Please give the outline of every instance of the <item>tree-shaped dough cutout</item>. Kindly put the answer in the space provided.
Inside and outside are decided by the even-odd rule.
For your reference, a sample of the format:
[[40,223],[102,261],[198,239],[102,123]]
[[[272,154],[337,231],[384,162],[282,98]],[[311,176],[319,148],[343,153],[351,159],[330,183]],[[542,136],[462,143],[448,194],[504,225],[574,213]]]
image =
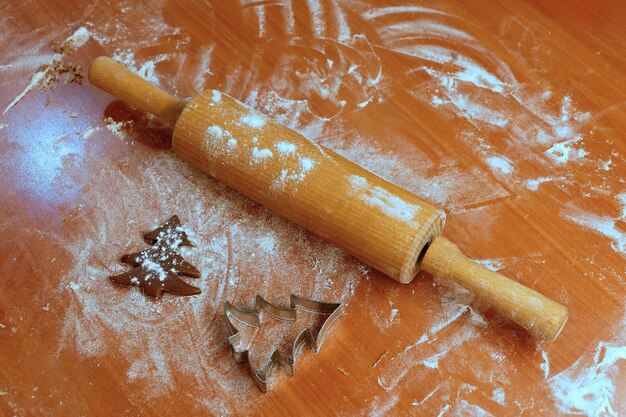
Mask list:
[[143,234],[144,240],[152,246],[140,252],[124,255],[120,260],[134,267],[131,271],[109,277],[112,282],[119,285],[134,286],[141,287],[145,295],[159,299],[166,292],[177,295],[188,296],[201,293],[200,289],[188,284],[182,280],[181,276],[200,278],[199,270],[183,258],[178,251],[180,246],[194,246],[181,225],[178,216],[174,215],[162,226],[152,231]]

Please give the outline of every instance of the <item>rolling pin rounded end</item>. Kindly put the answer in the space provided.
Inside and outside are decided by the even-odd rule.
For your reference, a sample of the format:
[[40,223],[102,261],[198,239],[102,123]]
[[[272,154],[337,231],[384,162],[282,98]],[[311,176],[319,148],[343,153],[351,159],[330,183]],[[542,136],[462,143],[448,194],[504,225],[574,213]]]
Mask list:
[[100,56],[92,60],[91,64],[88,70],[88,77],[91,83],[99,87],[101,86],[98,84],[99,76],[99,72],[101,71],[109,65],[111,61],[113,61],[110,57],[104,56]]
[[543,339],[547,341],[552,341],[556,339],[560,334],[564,327],[569,317],[569,313],[567,309],[563,306],[559,305],[561,311],[555,313],[553,326],[542,336],[539,336]]
[[452,280],[469,290],[496,308],[499,312],[524,328],[532,335],[539,339],[550,341],[554,340],[560,333],[568,318],[568,310],[562,305],[517,282],[510,279],[477,263],[463,254],[456,245],[441,236],[433,241],[424,255],[421,268],[432,275]]
[[159,117],[170,126],[174,125],[186,102],[180,101],[112,59],[106,56],[100,56],[93,60],[88,71],[88,77],[90,82],[97,87],[109,93],[140,109],[153,114]]

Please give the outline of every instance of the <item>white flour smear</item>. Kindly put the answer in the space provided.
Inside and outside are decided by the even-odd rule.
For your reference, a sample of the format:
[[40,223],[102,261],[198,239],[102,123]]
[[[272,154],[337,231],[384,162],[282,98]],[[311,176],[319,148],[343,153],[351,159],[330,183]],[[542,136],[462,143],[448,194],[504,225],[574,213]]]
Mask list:
[[388,216],[393,217],[408,223],[412,222],[420,207],[406,202],[381,187],[372,185],[363,177],[355,175],[351,175],[348,179],[350,185],[349,194],[358,196],[365,204],[378,209]]
[[584,355],[570,367],[554,376],[548,380],[559,410],[565,413],[595,417],[614,417],[623,416],[626,412],[626,387],[623,380],[624,370],[626,366],[626,315],[615,340],[608,342],[600,342],[593,352]]
[[[73,268],[58,288],[62,291],[73,282],[60,348],[61,352],[68,348],[86,357],[107,355],[114,346],[120,346],[130,364],[127,373],[129,382],[145,379],[155,382],[141,386],[148,390],[137,394],[151,398],[176,389],[172,375],[186,375],[200,381],[194,395],[201,399],[206,388],[218,384],[227,392],[247,398],[253,388],[248,375],[233,365],[224,344],[226,335],[222,319],[223,303],[227,300],[250,309],[257,293],[285,305],[292,290],[302,296],[323,300],[347,301],[367,270],[347,255],[260,207],[260,215],[248,213],[249,200],[193,170],[170,153],[147,153],[141,148],[143,164],[131,179],[115,167],[101,167],[107,174],[99,177],[113,182],[90,196],[96,203],[90,216],[94,223],[85,223],[72,242],[59,242],[74,258]],[[181,248],[182,255],[203,273],[199,280],[185,279],[202,289],[202,295],[187,298],[166,296],[158,302],[145,298],[136,288],[114,288],[106,277],[128,269],[118,261],[120,255],[146,248],[139,231],[153,229],[166,220],[162,213],[178,214],[185,229],[197,246],[193,248]],[[111,140],[94,132],[88,140]],[[293,263],[294,251],[303,262]],[[188,190],[183,193],[173,193],[172,190]],[[138,219],[153,219],[145,224]]]
[[[575,167],[593,163],[610,172],[615,156],[609,153],[593,160],[585,149],[585,143],[599,139],[590,125],[591,113],[577,109],[576,99],[567,92],[556,92],[551,86],[542,84],[539,90],[517,80],[510,69],[506,60],[483,44],[460,19],[441,11],[418,7],[387,7],[363,13],[376,28],[384,48],[414,60],[415,66],[408,69],[405,89],[412,92],[416,98],[458,118],[466,119],[470,125],[464,135],[464,142],[485,161],[485,166],[511,189],[522,192],[522,187],[537,192],[541,183],[559,181],[561,185],[586,187],[586,191],[593,192],[593,184],[598,182],[597,176],[591,181],[590,171],[582,172]],[[514,168],[520,163],[531,164],[547,175],[532,183]],[[506,21],[502,27],[502,39],[498,47],[508,49],[513,53],[521,54],[513,36],[509,42]],[[603,183],[608,183],[616,177],[610,173],[599,179]],[[521,63],[529,71],[533,71],[536,63],[530,61]],[[409,21],[402,13],[412,13],[414,20]],[[506,157],[496,154],[506,148]],[[590,181],[580,180],[588,177]]]
[[[45,69],[41,69],[34,73],[29,83],[5,108],[2,113],[3,116],[5,114],[21,101],[26,95],[29,92],[34,88],[38,86],[45,76]],[[90,39],[90,33],[85,27],[80,27],[71,35],[65,39],[65,42],[71,42],[76,49],[81,47]],[[42,58],[41,61],[45,61],[38,66],[46,64],[50,64],[53,60],[62,58],[62,54],[56,53]],[[0,70],[4,70],[6,68],[0,68]],[[21,65],[16,67],[19,69]]]
[[572,205],[566,206],[563,212],[563,217],[585,228],[605,236],[611,242],[609,246],[618,253],[626,257],[626,232],[618,225],[626,220],[626,194],[617,194],[616,199],[620,207],[619,213],[614,217],[592,213],[578,208]]
[[[542,81],[530,86],[516,78],[507,60],[524,54],[508,39],[504,22],[498,40],[487,41],[473,34],[471,25],[447,11],[417,6],[372,7],[365,2],[306,0],[307,8],[280,5],[289,51],[277,57],[272,76],[260,78],[255,66],[261,61],[272,27],[267,19],[270,1],[241,9],[259,38],[248,40],[255,51],[242,62],[219,62],[219,41],[192,39],[184,27],[170,27],[159,11],[131,7],[120,19],[86,22],[72,36],[79,47],[90,37],[109,49],[109,53],[142,76],[181,97],[190,96],[198,85],[218,88],[379,175],[458,214],[456,227],[473,231],[475,237],[489,239],[501,209],[497,202],[515,197],[526,199],[552,185],[590,195],[619,176],[623,156],[613,152],[596,156],[585,149],[596,137],[588,125],[593,118],[574,93],[558,90]],[[82,133],[84,142],[113,140],[109,133],[129,143],[128,152],[117,165],[106,163],[92,155],[84,155],[85,162],[98,167],[101,173],[85,191],[85,201],[92,201],[70,241],[57,241],[75,261],[58,288],[69,303],[57,351],[91,358],[119,352],[128,359],[127,382],[137,387],[137,398],[154,398],[183,389],[176,383],[181,375],[197,382],[187,393],[203,408],[224,416],[241,410],[238,400],[248,405],[254,388],[247,374],[233,364],[225,344],[226,330],[221,315],[225,300],[250,308],[255,295],[281,288],[269,301],[287,303],[290,292],[322,300],[348,301],[368,270],[347,255],[276,216],[179,161],[172,153],[133,146],[125,131],[129,124],[111,120]],[[466,356],[468,343],[481,343],[481,333],[489,330],[470,292],[435,281],[434,298],[415,326],[415,336],[377,364],[382,395],[371,402],[364,415],[392,415],[417,382],[432,381],[432,389],[413,402],[416,414],[435,410],[441,415],[497,415],[502,406],[523,414],[550,393],[559,411],[594,416],[624,415],[624,337],[598,339],[595,353],[583,356],[569,368],[550,377],[549,351],[541,351],[534,398],[516,397],[515,371],[508,362],[506,346],[479,345],[476,362]],[[202,295],[187,298],[166,296],[156,303],[133,288],[113,288],[106,277],[128,268],[117,261],[122,254],[146,248],[138,232],[155,228],[176,213],[197,247],[181,249],[183,256],[202,272],[202,278],[188,282],[201,288]],[[457,146],[484,161],[480,166],[467,167],[451,153],[429,153],[417,143],[425,137],[385,126],[393,136],[394,147],[351,120],[352,116],[364,117],[391,102],[394,92],[404,91],[417,104],[435,109],[441,119],[462,119],[464,128],[454,133]],[[624,190],[612,190],[621,211],[615,215],[593,213],[573,201],[557,214],[566,223],[599,234],[613,251],[624,254],[626,245],[622,224],[626,216]],[[250,158],[260,170],[269,158],[291,160],[295,165],[276,181],[279,186],[295,186],[318,162],[300,154],[294,145],[285,140],[272,148],[250,147]],[[0,65],[0,73],[29,69],[28,74],[54,57],[49,54],[32,58],[18,57]],[[411,219],[414,210],[373,191],[365,195],[373,205]],[[390,308],[390,313],[371,315],[377,327],[391,329],[406,316],[401,309]],[[480,262],[495,271],[511,266],[510,260],[517,256],[526,263],[523,252],[504,259],[496,251]],[[386,74],[385,60],[390,54],[407,62],[405,74]],[[39,83],[37,71],[25,88],[3,109],[5,114]],[[128,37],[128,22],[139,19],[146,23],[139,39]],[[479,394],[493,403],[493,410],[477,407],[470,398]],[[264,126],[264,119],[251,116],[239,121],[254,129]],[[237,138],[223,137],[225,150],[246,145]],[[299,21],[312,22],[312,34],[298,33]],[[471,368],[471,380],[452,380],[445,375],[465,375]],[[525,71],[537,73],[532,62],[517,62]],[[533,178],[523,176],[527,165],[535,166]],[[177,73],[190,73],[192,82],[183,82]],[[591,175],[581,169],[592,164],[599,169]],[[129,162],[142,161],[137,167],[118,169]],[[217,106],[222,96],[215,92],[213,99]],[[210,78],[218,67],[222,77]],[[350,14],[360,18],[353,27]],[[363,26],[376,36],[364,35]]]

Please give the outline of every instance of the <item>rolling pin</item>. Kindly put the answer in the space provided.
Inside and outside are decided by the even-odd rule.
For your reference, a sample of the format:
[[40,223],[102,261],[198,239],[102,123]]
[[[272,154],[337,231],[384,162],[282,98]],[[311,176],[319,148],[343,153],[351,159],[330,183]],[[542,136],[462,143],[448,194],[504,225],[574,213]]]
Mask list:
[[320,236],[372,267],[401,283],[409,283],[420,269],[434,276],[455,281],[495,307],[498,312],[529,331],[535,337],[552,341],[559,334],[569,315],[565,307],[541,294],[479,264],[462,254],[457,246],[440,235],[445,221],[445,211],[431,203],[381,178],[329,149],[319,145],[218,90],[207,90],[186,101],[176,99],[108,57],[98,57],[93,62],[87,75],[92,84],[138,108],[157,116],[173,128],[172,145],[176,155],[201,170],[295,223]]

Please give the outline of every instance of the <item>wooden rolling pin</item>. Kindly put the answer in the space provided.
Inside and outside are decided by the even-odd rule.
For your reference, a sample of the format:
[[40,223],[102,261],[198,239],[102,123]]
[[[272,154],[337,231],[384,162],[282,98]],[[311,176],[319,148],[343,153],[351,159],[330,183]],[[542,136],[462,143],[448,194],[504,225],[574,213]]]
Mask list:
[[535,337],[551,340],[558,335],[568,317],[567,309],[554,301],[475,262],[462,254],[457,246],[439,235],[444,225],[445,214],[442,209],[383,179],[332,151],[323,147],[217,90],[203,91],[188,101],[177,100],[108,57],[99,57],[93,61],[88,74],[92,84],[141,109],[156,115],[173,127],[173,149],[179,157],[275,212],[317,234],[369,265],[402,283],[410,282],[421,268],[432,275],[453,280],[491,304],[501,313],[528,330]]

